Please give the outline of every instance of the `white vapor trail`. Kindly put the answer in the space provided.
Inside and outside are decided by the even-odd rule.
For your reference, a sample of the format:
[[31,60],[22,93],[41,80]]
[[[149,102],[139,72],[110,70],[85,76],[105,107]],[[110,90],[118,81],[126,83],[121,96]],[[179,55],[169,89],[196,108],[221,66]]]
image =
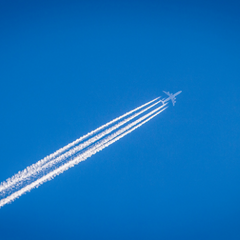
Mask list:
[[81,137],[76,140],[53,153],[38,161],[37,163],[33,164],[22,171],[20,171],[12,177],[8,179],[0,184],[0,192],[5,190],[11,186],[24,179],[28,178],[32,173],[32,172],[36,172],[45,164],[51,160],[56,158],[57,156],[66,151],[72,147],[76,145],[82,141],[95,134],[105,128],[116,122],[133,113],[141,109],[155,101],[161,97],[158,97],[150,101],[145,104],[141,105],[142,106],[136,108],[109,122]]
[[[13,178],[9,179],[5,185],[1,186],[0,191],[5,191],[9,189],[9,188],[17,183],[20,184],[25,180],[28,180],[29,177],[34,177],[34,175],[39,174],[39,172],[47,169],[71,156],[85,148],[100,139],[118,128],[141,114],[145,112],[159,103],[161,101],[157,101],[157,102],[153,104],[139,112],[124,120],[117,124],[112,127],[108,128],[104,131],[79,145],[60,155],[59,157],[53,158],[53,160],[39,166],[38,164],[34,164],[34,168],[33,166],[28,167],[27,170],[28,171],[24,170],[23,171],[18,173],[17,176],[13,176]],[[164,108],[165,105],[160,106]]]
[[[10,178],[5,182],[1,184],[0,194],[5,192],[7,190],[16,190],[10,195],[5,197],[4,199],[0,200],[0,207],[4,206],[5,204],[9,203],[19,197],[23,194],[51,179],[63,172],[74,166],[80,162],[83,161],[117,141],[121,138],[130,133],[166,109],[166,104],[161,105],[143,116],[138,118],[137,117],[156,105],[161,101],[158,101],[139,112],[109,128],[106,127],[118,121],[127,116],[159,99],[157,98],[115,119],[73,142],[65,147],[48,156],[50,158],[46,160],[47,157],[42,160],[39,160],[40,164],[37,163]],[[33,174],[37,179],[25,186],[21,186],[21,189],[17,189],[25,178],[32,177]],[[87,138],[86,136],[91,136],[104,128],[106,128],[103,132],[94,136],[85,142],[77,146],[76,145],[83,140]],[[51,169],[53,165],[60,162],[64,160],[68,161],[59,166],[55,169]],[[37,178],[38,172],[42,172],[44,175]],[[46,173],[43,171],[47,169],[51,170],[50,172]],[[68,149],[70,150],[63,154],[62,153]],[[138,119],[132,122],[130,121],[136,118]],[[129,123],[125,126],[122,126],[127,123]],[[87,149],[82,152],[83,149]],[[46,162],[40,162],[44,160]],[[74,147],[73,149],[69,148]],[[10,187],[13,186],[13,189]],[[36,165],[36,167],[32,166]]]

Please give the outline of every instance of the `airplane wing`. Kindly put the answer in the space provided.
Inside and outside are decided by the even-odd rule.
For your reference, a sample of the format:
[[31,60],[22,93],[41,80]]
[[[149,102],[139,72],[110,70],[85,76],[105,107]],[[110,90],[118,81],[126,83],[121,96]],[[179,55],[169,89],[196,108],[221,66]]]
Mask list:
[[170,92],[167,92],[163,91],[166,95],[170,96],[171,95]]

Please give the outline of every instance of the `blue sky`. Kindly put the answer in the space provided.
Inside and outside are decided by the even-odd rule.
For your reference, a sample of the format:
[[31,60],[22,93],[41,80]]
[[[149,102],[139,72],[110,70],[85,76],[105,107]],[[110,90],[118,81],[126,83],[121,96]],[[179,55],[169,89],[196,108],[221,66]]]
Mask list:
[[13,239],[190,239],[240,239],[240,233],[240,175],[239,128],[240,112],[239,108],[240,76],[239,67],[240,59],[239,4],[235,1],[201,1],[192,3],[187,1],[54,1],[0,1],[0,112],[1,153],[0,168],[0,182],[79,137],[120,115],[158,96],[163,96],[162,90],[173,92],[182,90],[175,107],[171,107],[139,129],[82,163],[0,209],[0,238],[4,240]]

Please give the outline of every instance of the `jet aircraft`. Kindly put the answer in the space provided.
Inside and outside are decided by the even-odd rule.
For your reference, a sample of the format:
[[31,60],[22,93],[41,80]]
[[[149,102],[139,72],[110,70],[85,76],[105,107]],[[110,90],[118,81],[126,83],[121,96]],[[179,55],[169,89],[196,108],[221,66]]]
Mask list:
[[172,94],[168,92],[162,91],[169,96],[167,99],[163,99],[162,102],[164,103],[170,100],[172,101],[173,105],[174,106],[176,102],[176,96],[180,94],[182,91],[178,91],[177,93],[173,94]]

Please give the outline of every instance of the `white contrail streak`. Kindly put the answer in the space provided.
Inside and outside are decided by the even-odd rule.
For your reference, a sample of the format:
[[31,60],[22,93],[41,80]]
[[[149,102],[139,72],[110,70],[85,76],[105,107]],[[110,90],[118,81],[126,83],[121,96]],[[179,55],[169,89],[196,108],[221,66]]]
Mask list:
[[138,107],[107,123],[94,130],[70,143],[62,148],[61,148],[52,154],[51,154],[47,156],[41,160],[22,171],[20,171],[12,177],[8,179],[0,184],[0,192],[14,184],[20,180],[29,176],[29,174],[27,174],[33,170],[37,170],[36,171],[43,165],[47,162],[59,155],[68,149],[79,143],[85,139],[93,135],[112,124],[133,113],[150,104],[160,98],[159,96],[151,101],[148,102]]
[[[114,137],[128,129],[134,125],[138,123],[155,112],[159,110],[165,106],[167,104],[163,105],[162,105],[156,109],[151,112],[140,118],[134,122],[126,126],[126,127],[121,129],[117,132],[111,135],[110,137],[114,136]],[[71,153],[64,157],[67,157],[65,158],[73,156],[73,155],[77,152],[79,151],[75,151],[71,150]],[[55,161],[58,161],[55,159],[53,160],[49,163],[48,162],[49,167],[48,165],[49,169],[54,163],[52,164],[50,164],[54,161],[56,163]],[[45,170],[45,166],[42,166],[44,167],[40,170],[43,171]],[[106,142],[106,139],[105,139],[100,142]],[[20,187],[20,183],[18,183],[17,186]],[[94,142],[96,142],[95,140]],[[77,146],[76,148],[78,148]],[[39,174],[39,171],[38,172]]]
[[135,130],[137,128],[141,126],[160,113],[166,109],[166,108],[159,110],[163,107],[161,106],[147,114],[135,121],[129,124],[125,127],[121,129],[102,140],[98,143],[85,152],[80,154],[74,158],[58,168],[54,170],[42,177],[38,179],[34,182],[21,189],[2,200],[0,202],[0,207],[1,207],[19,197],[26,192],[29,191],[34,188],[51,179],[70,168],[74,166],[80,162],[85,160],[89,157],[102,150],[118,140],[124,136]]
[[[37,177],[33,175],[39,174],[39,172],[47,169],[48,168],[52,167],[53,165],[62,161],[90,145],[115,130],[133,119],[158,104],[161,101],[158,101],[153,104],[139,112],[135,114],[121,122],[117,124],[112,127],[107,129],[99,134],[91,138],[85,142],[71,149],[58,157],[54,158],[43,165],[42,160],[40,160],[41,164],[36,163],[15,175],[11,178],[9,179],[0,186],[0,191],[4,191],[8,190],[17,183],[20,185],[23,181],[28,180],[29,177]],[[123,118],[123,116],[127,116],[134,111],[131,111],[126,114],[122,115],[121,117],[117,118],[118,120]],[[147,105],[145,104],[140,107],[135,109],[135,111]],[[154,100],[148,103],[148,105],[152,102],[156,100],[155,98]],[[164,108],[165,105],[160,106]],[[106,127],[107,124],[103,125]],[[102,126],[98,129],[103,128]],[[114,120],[110,122],[111,124]]]

